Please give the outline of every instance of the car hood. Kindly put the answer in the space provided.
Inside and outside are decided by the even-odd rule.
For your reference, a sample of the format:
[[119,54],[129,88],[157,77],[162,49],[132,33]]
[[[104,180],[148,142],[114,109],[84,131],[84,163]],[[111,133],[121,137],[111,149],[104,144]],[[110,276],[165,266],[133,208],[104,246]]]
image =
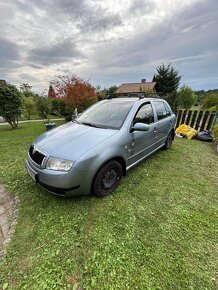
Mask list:
[[37,138],[34,144],[40,148],[51,156],[76,161],[84,154],[93,148],[112,136],[118,132],[117,130],[97,128],[75,123],[71,122],[66,124],[45,133]]

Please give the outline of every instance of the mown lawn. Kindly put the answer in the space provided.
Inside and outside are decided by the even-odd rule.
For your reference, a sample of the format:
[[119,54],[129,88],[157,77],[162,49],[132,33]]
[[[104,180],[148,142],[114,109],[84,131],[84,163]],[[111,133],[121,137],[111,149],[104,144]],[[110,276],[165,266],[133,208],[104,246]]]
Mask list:
[[176,139],[172,148],[168,151],[159,151],[130,171],[114,194],[106,198],[97,198],[87,196],[69,199],[53,196],[34,184],[24,170],[24,161],[30,144],[44,129],[42,123],[21,124],[19,130],[11,130],[5,126],[0,126],[0,183],[4,184],[12,194],[18,193],[21,201],[19,219],[15,235],[9,247],[7,256],[0,264],[0,283],[7,289],[113,289],[173,289],[218,289],[218,279],[217,275],[218,263],[217,243],[218,239],[218,159],[213,150],[211,143],[206,143],[195,140]]

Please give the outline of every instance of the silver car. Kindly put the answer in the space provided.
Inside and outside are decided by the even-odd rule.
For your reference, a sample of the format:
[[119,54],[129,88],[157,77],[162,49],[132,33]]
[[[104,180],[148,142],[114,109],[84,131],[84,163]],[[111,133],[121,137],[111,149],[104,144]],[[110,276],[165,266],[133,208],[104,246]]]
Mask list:
[[163,146],[166,150],[170,147],[174,138],[174,133],[176,118],[169,105],[166,101],[158,98],[133,98],[117,98],[100,101],[89,108],[73,121],[45,133],[37,138],[30,148],[26,162],[26,169],[33,180],[50,192],[63,196],[69,196],[93,193],[95,196],[105,196],[111,193],[118,185],[129,169]]

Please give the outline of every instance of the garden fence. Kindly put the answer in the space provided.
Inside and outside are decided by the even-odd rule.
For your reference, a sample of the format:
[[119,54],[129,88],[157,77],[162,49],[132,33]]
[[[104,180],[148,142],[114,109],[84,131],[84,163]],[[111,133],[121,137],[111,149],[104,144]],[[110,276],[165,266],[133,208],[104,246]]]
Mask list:
[[184,110],[178,110],[180,111],[176,112],[177,118],[176,129],[179,125],[184,124],[188,125],[191,127],[199,131],[207,130],[211,130],[216,121],[216,120],[218,116],[218,112],[214,111],[206,111],[188,110],[190,111]]

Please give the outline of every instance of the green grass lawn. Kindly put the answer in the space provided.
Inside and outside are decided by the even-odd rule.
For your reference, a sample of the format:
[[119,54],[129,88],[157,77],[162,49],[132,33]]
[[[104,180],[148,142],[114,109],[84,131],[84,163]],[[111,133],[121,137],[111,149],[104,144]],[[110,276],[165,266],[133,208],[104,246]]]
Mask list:
[[21,199],[19,218],[15,233],[6,257],[0,264],[0,283],[7,289],[107,289],[147,289],[151,290],[164,289],[169,290],[184,289],[218,289],[218,255],[217,251],[218,233],[218,159],[210,143],[206,143],[195,140],[176,139],[171,149],[167,151],[161,150],[130,171],[119,187],[110,197],[98,198],[88,196],[66,199],[54,196],[35,185],[25,171],[24,162],[28,149],[35,137],[44,131],[43,123],[20,124],[20,129],[12,130],[5,126],[0,126],[0,183],[4,184],[9,192],[13,194],[18,193]]

